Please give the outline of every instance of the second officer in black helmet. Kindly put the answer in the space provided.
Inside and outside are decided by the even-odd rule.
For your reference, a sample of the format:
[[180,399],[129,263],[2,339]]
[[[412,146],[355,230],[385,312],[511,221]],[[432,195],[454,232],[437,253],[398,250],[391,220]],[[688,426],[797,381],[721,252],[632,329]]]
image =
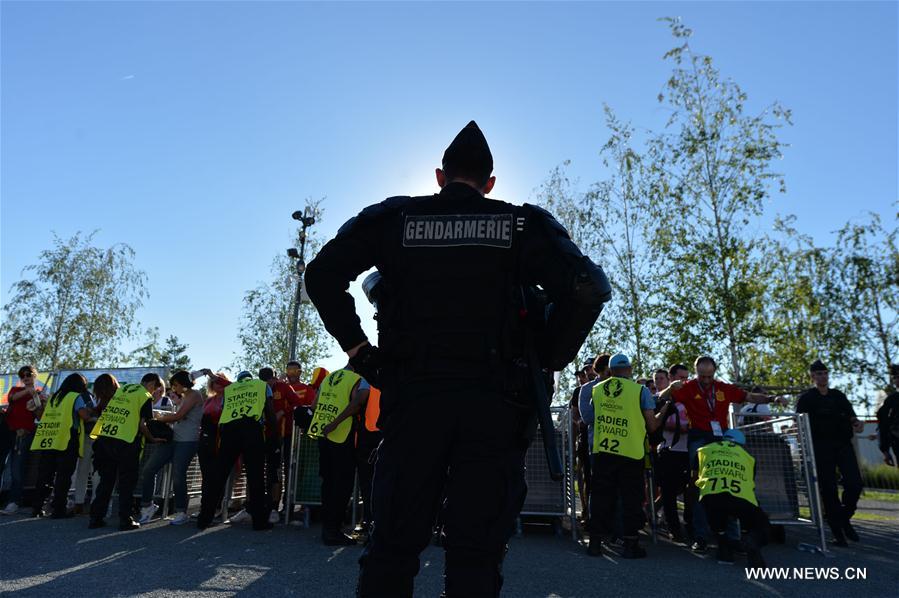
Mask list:
[[[494,189],[493,158],[482,132],[473,120],[454,139],[435,174],[441,193],[422,197],[393,197],[369,207],[347,222],[309,265],[306,274],[307,290],[328,331],[335,337],[357,371],[382,391],[380,425],[385,435],[378,452],[372,492],[374,529],[361,559],[359,596],[412,596],[421,551],[428,545],[437,513],[442,507],[446,547],[445,596],[497,596],[502,585],[501,562],[526,492],[522,461],[534,412],[519,399],[523,385],[519,365],[524,354],[521,327],[523,289],[540,286],[548,299],[544,336],[535,343],[542,368],[559,371],[574,358],[610,296],[610,286],[602,270],[580,252],[561,225],[548,212],[531,205],[518,206],[484,197]],[[382,274],[384,287],[379,298],[379,348],[370,344],[361,328],[348,283],[373,266]]]

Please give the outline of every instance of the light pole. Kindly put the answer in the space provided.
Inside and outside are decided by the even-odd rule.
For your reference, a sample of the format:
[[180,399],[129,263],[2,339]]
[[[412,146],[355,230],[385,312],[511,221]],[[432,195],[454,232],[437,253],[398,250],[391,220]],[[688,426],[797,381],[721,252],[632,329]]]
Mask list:
[[302,212],[294,211],[291,217],[301,223],[300,240],[300,250],[292,247],[287,250],[288,256],[296,260],[295,266],[298,276],[292,314],[292,320],[289,341],[289,360],[296,360],[298,326],[300,305],[302,299],[303,277],[306,267],[304,258],[307,235],[307,228],[315,224],[315,220],[308,206]]
[[[287,255],[296,261],[295,266],[298,277],[293,305],[291,327],[289,341],[289,360],[296,361],[298,327],[300,306],[302,299],[303,277],[306,267],[304,259],[307,236],[307,228],[316,223],[308,205],[302,212],[296,211],[292,213],[292,218],[301,223],[299,251],[293,247],[287,249]],[[291,425],[289,450],[284,451],[289,455],[287,474],[287,490],[285,496],[285,525],[289,524],[293,513],[295,490],[296,464],[299,453],[299,444],[297,440],[298,429],[295,423]]]

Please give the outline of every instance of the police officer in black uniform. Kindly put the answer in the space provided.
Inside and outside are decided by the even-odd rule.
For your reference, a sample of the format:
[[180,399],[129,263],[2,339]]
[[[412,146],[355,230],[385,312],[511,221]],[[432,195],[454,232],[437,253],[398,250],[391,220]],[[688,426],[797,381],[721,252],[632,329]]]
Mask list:
[[[603,271],[580,252],[561,225],[546,210],[530,205],[517,206],[483,197],[494,188],[493,159],[483,134],[473,120],[458,134],[443,156],[442,169],[435,170],[441,193],[422,197],[394,197],[369,207],[345,224],[307,267],[307,290],[327,329],[347,353],[356,371],[382,390],[379,424],[385,434],[377,456],[372,494],[374,530],[360,560],[359,596],[412,596],[414,576],[419,572],[419,553],[429,544],[432,526],[442,505],[446,545],[445,596],[498,596],[502,584],[501,563],[525,495],[523,460],[534,419],[532,410],[520,399],[533,378],[520,376],[526,338],[535,347],[542,369],[560,370],[574,359],[612,292]],[[347,289],[351,280],[374,265],[382,275],[387,306],[379,305],[379,347],[369,345]],[[547,333],[534,340],[521,324],[525,314],[524,295],[539,284],[550,304],[539,311]]]
[[[814,387],[799,396],[796,406],[796,413],[808,413],[821,497],[826,518],[833,534],[833,544],[842,547],[848,546],[847,539],[857,542],[860,538],[851,524],[863,486],[856,455],[852,442],[854,434],[863,432],[863,425],[856,415],[853,407],[844,393],[829,386],[829,370],[821,360],[817,359],[808,368]],[[838,479],[843,487],[842,497],[838,492]]]

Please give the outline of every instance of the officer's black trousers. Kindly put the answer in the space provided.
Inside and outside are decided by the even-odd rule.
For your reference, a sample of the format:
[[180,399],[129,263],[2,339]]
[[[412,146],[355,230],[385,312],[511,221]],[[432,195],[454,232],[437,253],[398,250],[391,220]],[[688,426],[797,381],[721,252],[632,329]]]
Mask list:
[[603,453],[593,454],[590,528],[591,534],[611,534],[615,529],[613,524],[617,509],[621,510],[620,516],[622,537],[627,538],[635,537],[644,524],[643,502],[645,497],[644,486],[644,463],[642,459],[635,459]]
[[93,444],[93,464],[100,477],[100,481],[94,495],[90,508],[91,519],[98,520],[105,517],[113,490],[118,484],[118,507],[120,520],[128,520],[131,516],[134,491],[138,480],[140,464],[141,444],[139,439],[131,443],[112,438],[100,437]]
[[767,537],[768,519],[762,509],[746,500],[727,493],[705,495],[700,501],[705,511],[709,525],[713,532],[719,535],[725,532],[730,518],[735,518],[740,521],[741,529],[744,533],[750,533],[757,541],[757,546],[763,545]]
[[[863,485],[853,446],[847,442],[836,446],[819,442],[814,445],[819,487],[826,517],[832,526],[841,526],[843,521],[847,521],[854,515]],[[839,470],[843,487],[842,501],[838,494],[837,468]]]
[[265,441],[262,423],[248,418],[243,418],[226,423],[220,427],[220,444],[218,454],[213,467],[211,484],[205,488],[201,501],[201,509],[198,519],[198,524],[207,525],[211,522],[219,503],[223,497],[225,484],[237,461],[241,456],[246,473],[248,496],[247,511],[252,516],[254,528],[266,527],[270,510],[265,481]]
[[691,479],[689,460],[687,451],[661,450],[656,463],[656,472],[660,489],[663,509],[667,527],[670,533],[676,533],[680,531],[681,527],[677,509],[677,496],[683,493],[685,506],[684,513],[684,519],[689,526],[692,521],[692,507],[693,501],[689,500],[689,487]]
[[526,448],[523,432],[526,413],[507,404],[502,395],[477,388],[447,389],[446,385],[408,386],[394,397],[382,396],[382,406],[391,405],[375,467],[372,496],[374,526],[371,539],[362,556],[359,595],[365,597],[412,597],[413,579],[419,570],[419,554],[429,543],[445,488],[446,500],[443,514],[446,552],[445,581],[446,597],[498,596],[502,584],[501,563],[526,493],[523,474],[523,461]]
[[357,437],[356,455],[356,466],[358,474],[359,484],[363,502],[363,522],[369,525],[372,521],[371,497],[374,469],[374,462],[373,455],[381,439],[381,434],[377,432],[370,432],[366,430],[359,433]]
[[44,502],[50,494],[52,488],[53,495],[52,504],[52,513],[61,515],[65,513],[72,476],[75,470],[78,458],[79,433],[73,430],[68,444],[64,451],[48,450],[40,450],[40,456],[36,486],[35,510],[41,509]]
[[319,474],[322,479],[322,484],[321,488],[323,531],[333,533],[340,531],[353,490],[355,478],[355,454],[353,433],[343,443],[335,443],[325,438],[319,439]]

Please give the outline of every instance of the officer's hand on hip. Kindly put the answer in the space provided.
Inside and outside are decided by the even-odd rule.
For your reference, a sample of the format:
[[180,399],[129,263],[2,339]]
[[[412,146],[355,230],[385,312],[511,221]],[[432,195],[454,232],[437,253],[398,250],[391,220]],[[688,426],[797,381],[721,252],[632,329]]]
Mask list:
[[370,344],[367,341],[347,351],[349,358],[349,363],[355,372],[361,376],[372,385],[376,387],[380,387],[380,356],[378,348]]

